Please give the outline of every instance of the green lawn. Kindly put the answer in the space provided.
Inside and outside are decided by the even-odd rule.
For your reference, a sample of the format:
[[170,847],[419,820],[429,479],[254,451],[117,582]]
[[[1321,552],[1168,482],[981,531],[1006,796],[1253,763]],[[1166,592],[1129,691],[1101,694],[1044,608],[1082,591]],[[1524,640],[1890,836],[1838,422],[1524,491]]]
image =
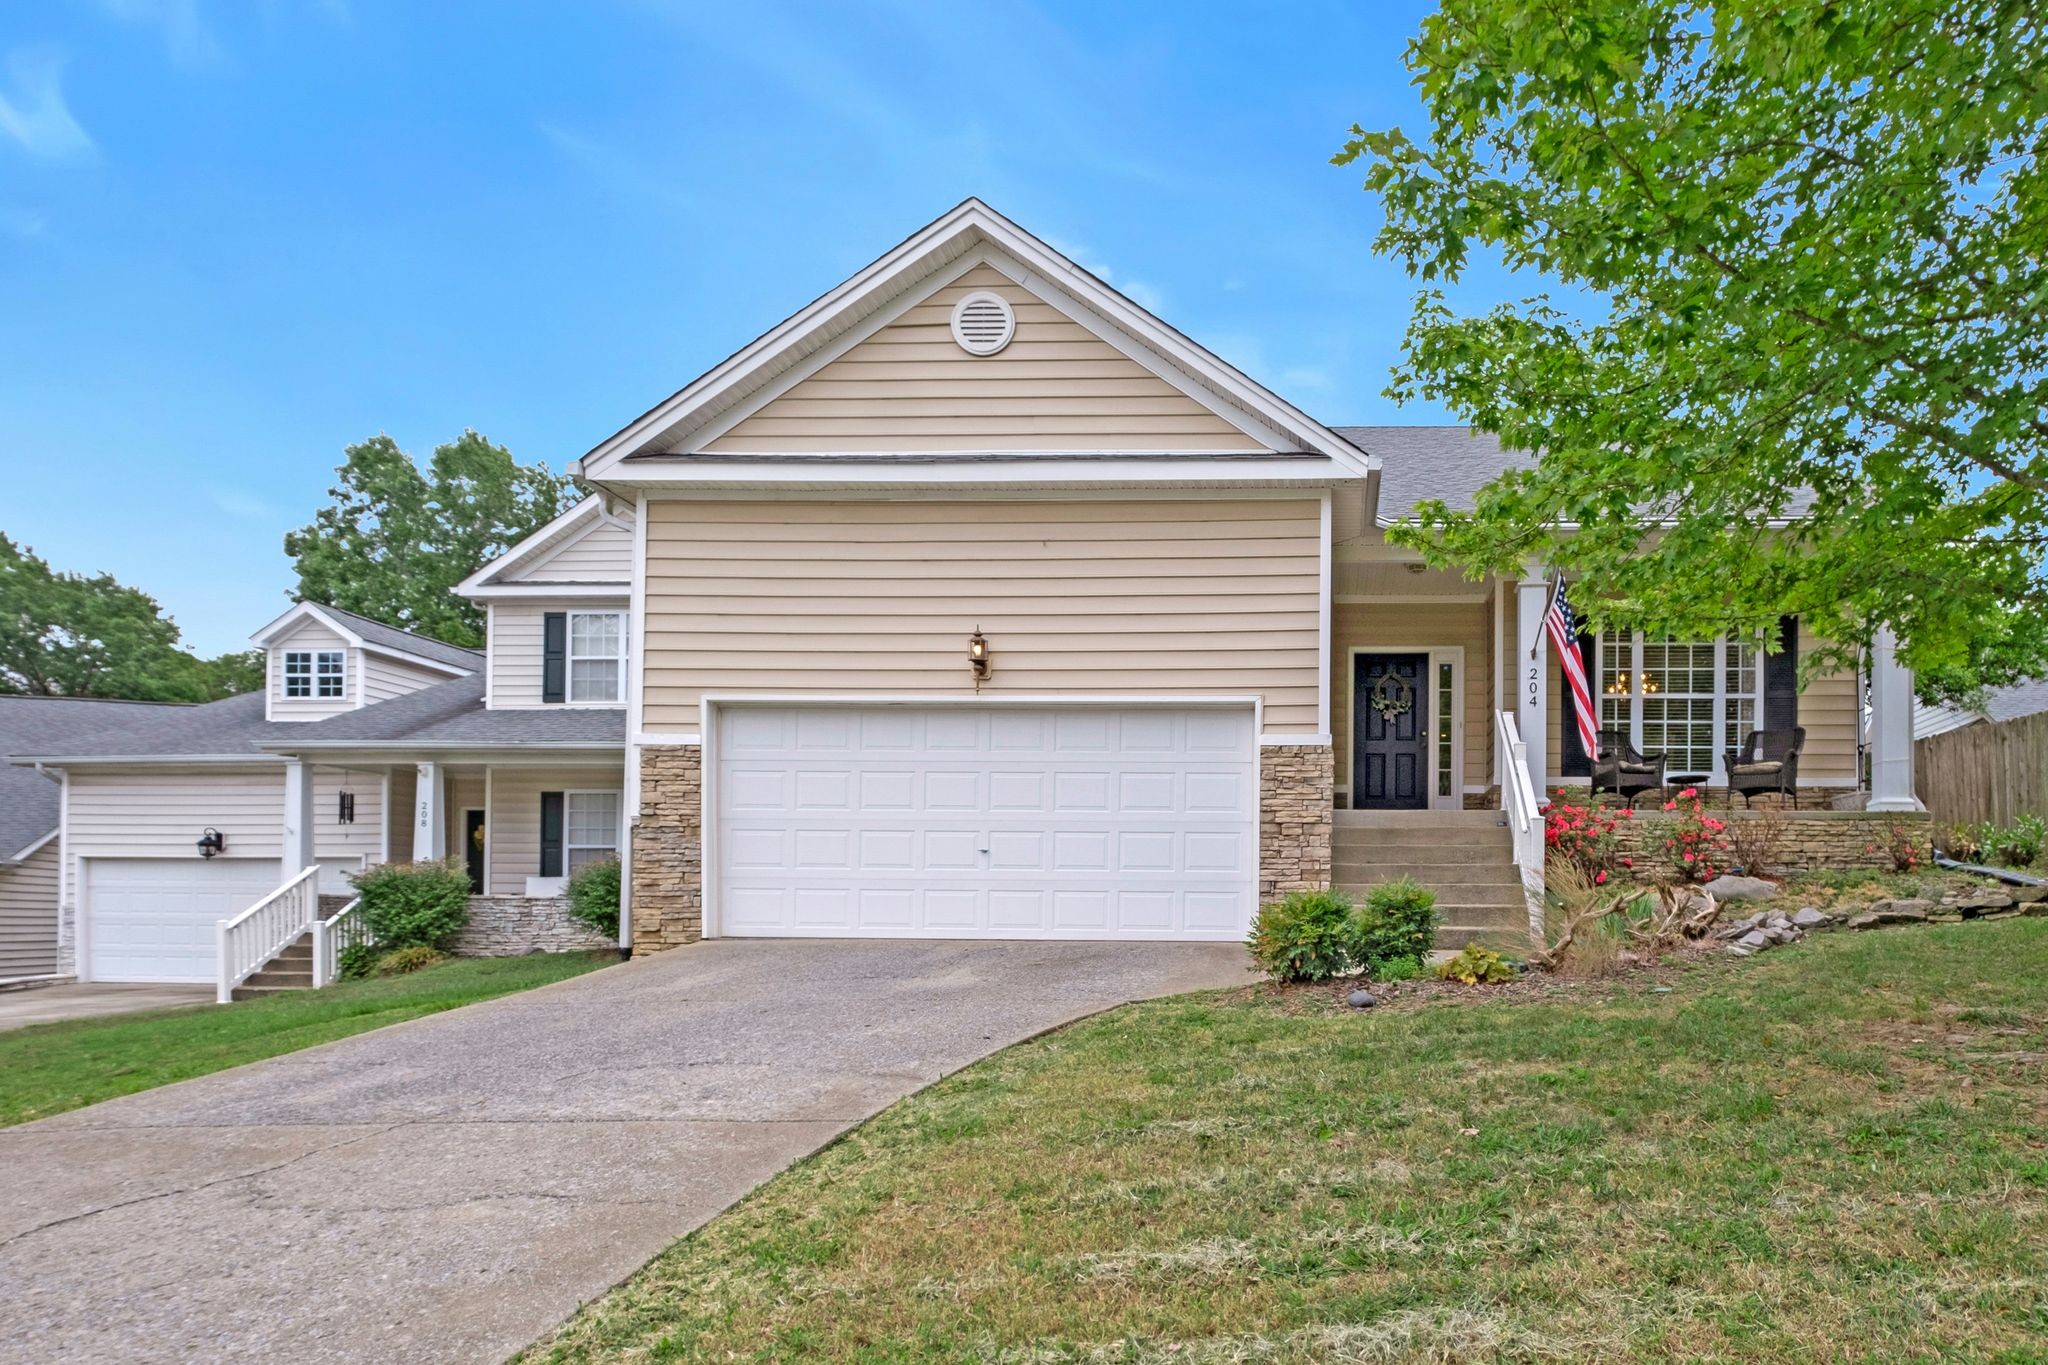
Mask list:
[[40,1025],[0,1032],[0,1126],[16,1124],[468,1004],[562,980],[618,961],[616,953],[581,952],[492,959],[458,959],[402,977],[348,982],[329,988],[221,1006],[189,1007]]
[[529,1352],[528,1361],[791,1359],[1214,1362],[1705,1358],[1723,1360],[2048,1359],[2048,919],[1824,936],[1744,962],[1714,959],[1657,982],[1593,983],[1514,1003],[1428,1003],[1355,1014],[1314,996],[1258,990],[1130,1007],[1015,1048],[897,1106],[682,1242]]

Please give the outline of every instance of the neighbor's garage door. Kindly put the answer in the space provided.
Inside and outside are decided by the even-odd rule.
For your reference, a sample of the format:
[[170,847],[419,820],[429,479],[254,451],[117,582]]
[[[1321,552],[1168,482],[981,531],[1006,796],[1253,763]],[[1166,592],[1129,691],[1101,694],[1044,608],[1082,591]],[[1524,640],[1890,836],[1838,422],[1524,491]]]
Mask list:
[[758,936],[1236,939],[1248,928],[1255,887],[1257,759],[1252,711],[1238,707],[819,707],[731,705],[720,709],[714,761],[714,932]]
[[280,865],[276,860],[206,859],[87,859],[85,885],[89,918],[87,947],[92,978],[101,981],[208,982],[216,979],[216,924],[255,903],[280,884]]

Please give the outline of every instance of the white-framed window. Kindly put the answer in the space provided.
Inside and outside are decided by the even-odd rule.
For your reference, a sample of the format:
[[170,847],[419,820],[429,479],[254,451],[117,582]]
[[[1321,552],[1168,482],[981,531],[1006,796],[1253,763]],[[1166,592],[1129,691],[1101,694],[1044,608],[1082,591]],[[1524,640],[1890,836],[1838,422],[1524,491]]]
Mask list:
[[626,655],[624,613],[614,611],[598,612],[568,612],[567,633],[567,701],[589,703],[618,702],[622,700]]
[[621,793],[614,791],[584,791],[564,793],[564,872],[572,876],[584,865],[618,857],[621,804]]
[[313,651],[305,650],[292,650],[285,653],[283,669],[284,695],[288,698],[304,699],[308,698],[339,699],[345,695],[346,656],[344,651],[334,650]]
[[1668,774],[1702,773],[1725,779],[1719,770],[1722,755],[1729,744],[1737,744],[1761,723],[1761,641],[1720,638],[1706,643],[1636,635],[1600,637],[1596,687],[1602,727],[1624,729],[1638,750],[1666,753]]

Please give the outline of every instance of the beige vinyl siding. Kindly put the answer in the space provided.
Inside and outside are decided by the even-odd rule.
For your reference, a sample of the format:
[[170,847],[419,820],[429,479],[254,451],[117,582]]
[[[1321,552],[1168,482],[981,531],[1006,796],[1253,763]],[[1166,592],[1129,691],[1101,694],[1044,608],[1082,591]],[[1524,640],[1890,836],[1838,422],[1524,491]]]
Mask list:
[[632,569],[633,535],[629,526],[601,519],[593,528],[506,580],[513,582],[550,583],[630,583]]
[[[491,635],[489,694],[492,709],[530,709],[549,704],[542,701],[544,649],[544,617],[548,612],[587,611],[628,612],[627,597],[502,602],[492,603],[488,616]],[[633,647],[628,621],[628,664],[630,668]]]
[[491,781],[492,808],[489,813],[489,887],[494,895],[523,895],[527,878],[540,875],[540,798],[543,791],[623,791],[623,764],[616,766],[586,768],[494,769]]
[[[1336,751],[1336,779],[1339,787],[1348,787],[1353,738],[1351,711],[1354,689],[1352,673],[1353,649],[1394,652],[1450,647],[1463,648],[1464,658],[1460,719],[1463,729],[1463,771],[1458,784],[1485,787],[1491,782],[1492,713],[1489,701],[1492,677],[1488,643],[1492,619],[1490,603],[1386,603],[1341,603],[1333,606],[1331,668],[1331,722]],[[1428,703],[1433,714],[1435,699],[1433,679]]]
[[[306,721],[322,719],[354,709],[362,658],[342,637],[320,621],[309,618],[298,625],[286,638],[271,645],[267,651],[269,718],[276,721]],[[287,698],[284,694],[284,657],[287,652],[301,650],[322,651],[339,649],[345,653],[343,695],[339,698]]]
[[[1258,450],[1257,441],[996,270],[983,264],[940,290],[757,410],[706,447],[709,451],[1006,450]],[[951,309],[966,294],[983,290],[999,293],[1017,314],[1014,340],[995,356],[975,356],[958,347],[950,333]]]
[[644,657],[644,725],[647,730],[695,731],[703,693],[974,693],[964,651],[977,626],[989,639],[994,676],[979,694],[992,701],[1023,694],[1263,695],[1267,731],[1317,731],[1320,591],[1320,508],[1310,499],[1170,500],[652,503],[648,510]]
[[57,968],[60,849],[54,838],[16,866],[0,868],[0,978],[51,974]]
[[409,664],[366,651],[356,656],[361,666],[361,682],[365,703],[370,704],[404,695],[450,680],[452,675]]

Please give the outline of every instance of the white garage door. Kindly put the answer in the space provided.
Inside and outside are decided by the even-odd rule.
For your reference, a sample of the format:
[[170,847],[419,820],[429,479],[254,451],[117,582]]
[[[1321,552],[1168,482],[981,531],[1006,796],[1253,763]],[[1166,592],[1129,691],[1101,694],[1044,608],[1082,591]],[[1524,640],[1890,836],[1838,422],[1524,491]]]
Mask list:
[[204,859],[86,859],[85,887],[89,914],[87,950],[93,979],[105,981],[208,982],[216,979],[216,923],[247,908],[280,885],[280,864],[276,860]]
[[1248,928],[1255,891],[1257,762],[1252,712],[1243,707],[816,707],[735,705],[721,709],[715,757],[714,931],[728,935],[900,937],[1235,939]]

